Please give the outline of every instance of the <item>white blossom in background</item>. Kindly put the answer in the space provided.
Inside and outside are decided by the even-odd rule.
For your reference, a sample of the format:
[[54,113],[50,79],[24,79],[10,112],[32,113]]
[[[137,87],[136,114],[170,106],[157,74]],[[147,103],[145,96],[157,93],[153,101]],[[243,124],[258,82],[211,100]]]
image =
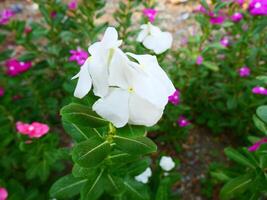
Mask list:
[[[79,73],[72,78],[79,78],[74,94],[75,97],[82,98],[93,88],[94,95],[100,97],[93,105],[93,110],[102,117],[111,122],[118,128],[125,126],[127,123],[137,125],[152,126],[158,122],[168,101],[168,97],[174,93],[175,89],[172,83],[166,74],[160,66],[155,56],[147,55],[137,55],[130,53],[126,54],[119,49],[121,42],[118,38],[118,32],[113,28],[108,28],[105,33],[103,39],[99,42],[95,43],[89,47],[90,56],[81,68]],[[130,60],[128,56],[137,61],[135,62]]]
[[164,156],[160,159],[160,163],[159,164],[162,169],[166,171],[170,171],[171,170],[175,167],[175,163],[172,158],[167,156]]
[[149,178],[152,176],[152,171],[150,167],[149,166],[146,170],[139,175],[137,176],[135,176],[135,180],[139,182],[141,182],[145,184],[148,183]]
[[156,54],[160,54],[171,48],[172,43],[173,39],[171,33],[167,32],[162,32],[158,27],[153,25],[150,23],[146,24],[141,25],[141,29],[142,29],[137,38],[137,41],[143,44],[146,48],[151,50],[155,52]]

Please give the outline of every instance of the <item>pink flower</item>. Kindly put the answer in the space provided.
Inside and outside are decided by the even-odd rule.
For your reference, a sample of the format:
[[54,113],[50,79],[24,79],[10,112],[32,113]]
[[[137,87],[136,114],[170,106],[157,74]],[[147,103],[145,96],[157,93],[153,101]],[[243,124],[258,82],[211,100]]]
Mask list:
[[203,58],[201,55],[197,57],[196,62],[197,65],[201,65],[202,64],[204,59]]
[[207,12],[206,8],[201,5],[200,5],[193,11],[196,12],[206,14],[207,14]]
[[251,152],[258,150],[262,144],[267,143],[267,138],[264,138],[259,141],[255,143],[247,149]]
[[15,13],[13,13],[13,11],[9,9],[4,9],[0,15],[0,25],[4,25],[8,23],[9,22],[11,17],[15,15]]
[[223,37],[220,42],[221,45],[225,47],[228,47],[229,45],[229,39],[227,37]]
[[0,97],[3,96],[4,96],[5,91],[3,87],[0,87]]
[[224,23],[225,17],[221,15],[214,16],[216,15],[213,13],[211,13],[209,14],[210,18],[210,23],[214,25],[219,25],[223,23]]
[[5,188],[1,187],[0,188],[0,200],[7,200],[8,194],[7,190]]
[[234,22],[238,22],[242,20],[243,19],[243,15],[241,13],[237,12],[235,13],[231,16],[231,20]]
[[239,69],[239,73],[240,77],[246,77],[250,75],[250,68],[249,68],[246,66],[243,67]]
[[178,105],[180,102],[180,91],[177,89],[172,95],[168,97],[169,102],[173,104],[174,105]]
[[157,12],[158,11],[152,8],[146,8],[144,9],[143,10],[143,14],[148,17],[149,20],[152,24],[154,22]]
[[191,124],[184,116],[180,116],[177,121],[178,125],[181,127],[185,127]]
[[26,34],[28,34],[32,32],[32,28],[30,26],[26,26],[28,27],[25,27],[24,32]]
[[263,87],[259,86],[257,86],[252,89],[252,93],[262,95],[267,95],[267,89]]
[[48,133],[49,129],[49,127],[48,125],[37,122],[33,122],[32,124],[23,123],[21,122],[17,122],[16,124],[16,128],[18,132],[24,135],[28,135],[31,138],[39,138]]
[[87,58],[88,58],[89,54],[85,51],[79,48],[76,50],[70,50],[70,52],[72,55],[70,56],[69,61],[76,61],[78,65],[83,65]]
[[78,4],[77,0],[71,0],[68,4],[68,9],[71,10],[76,10],[78,5]]
[[267,1],[265,0],[252,0],[249,5],[248,11],[249,9],[250,14],[255,16],[256,15],[267,15]]
[[7,69],[7,74],[10,76],[15,76],[27,71],[32,67],[32,65],[31,61],[24,62],[20,61],[17,60],[17,59],[11,58],[13,59],[10,59],[6,61],[5,65]]

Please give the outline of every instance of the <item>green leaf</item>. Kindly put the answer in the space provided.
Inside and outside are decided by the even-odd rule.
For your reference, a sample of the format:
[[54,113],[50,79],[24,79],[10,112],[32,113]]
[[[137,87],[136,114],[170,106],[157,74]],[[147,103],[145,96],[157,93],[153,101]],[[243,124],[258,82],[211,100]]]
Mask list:
[[145,185],[134,180],[127,180],[123,182],[125,183],[124,184],[126,189],[127,196],[129,200],[146,200],[150,199],[149,196],[146,185]]
[[103,177],[104,171],[103,169],[98,173],[94,175],[96,176],[91,177],[87,182],[83,188],[81,192],[81,200],[95,200],[99,198],[102,194],[104,192],[103,185],[104,187],[103,181],[104,181]]
[[267,106],[265,105],[263,106],[259,106],[261,107],[257,108],[256,112],[260,119],[266,123],[267,123]]
[[87,180],[86,179],[76,178],[71,175],[66,175],[68,176],[65,176],[56,181],[52,186],[49,193],[50,193],[50,196],[54,198],[66,199],[71,198],[78,194],[79,194],[80,191],[82,187],[83,187]]
[[144,154],[155,152],[157,151],[157,147],[155,143],[153,141],[146,137],[142,137],[130,138],[116,135],[113,137],[113,141],[117,144],[116,147],[117,148],[125,152],[133,155]]
[[227,157],[240,164],[251,168],[255,168],[253,164],[253,163],[250,162],[247,158],[237,151],[231,148],[226,148],[224,151],[227,156]]
[[75,177],[89,177],[95,174],[96,173],[96,169],[92,168],[86,168],[82,167],[76,163],[77,164],[74,164],[72,171],[72,175]]
[[77,125],[85,126],[89,126],[93,128],[98,127],[100,127],[108,125],[108,122],[99,116],[94,112],[87,106],[81,105],[74,103],[72,103],[62,108],[60,113],[61,113],[63,120],[68,122],[73,123]]
[[111,148],[110,144],[106,141],[103,141],[101,138],[97,137],[93,137],[89,139],[74,146],[72,158],[73,158],[74,162],[76,162],[83,167],[88,167],[86,168],[94,167],[98,165],[107,157],[110,152]]
[[117,135],[123,136],[126,137],[133,137],[142,136],[146,136],[147,132],[146,133],[146,128],[143,126],[136,126],[128,125],[122,128],[118,129],[117,130]]
[[240,176],[236,178],[233,179],[223,186],[223,187],[220,193],[220,197],[223,199],[230,199],[236,194],[242,193],[247,187],[249,187],[252,181],[252,178],[250,176],[246,175],[242,176]]
[[106,174],[105,175],[105,181],[104,185],[105,189],[107,192],[107,193],[115,195],[113,194],[119,194],[124,192],[124,185],[122,179],[118,177],[112,175],[108,173]]
[[266,135],[267,135],[267,129],[265,123],[261,120],[255,115],[253,115],[253,121],[255,125],[260,131]]
[[88,140],[90,137],[97,136],[101,138],[102,137],[98,130],[95,128],[86,127],[77,125],[72,123],[66,122],[68,121],[63,121],[63,126],[66,131],[75,141],[80,142],[86,140]]
[[207,61],[204,61],[203,64],[204,66],[213,71],[219,71],[219,68],[215,63]]

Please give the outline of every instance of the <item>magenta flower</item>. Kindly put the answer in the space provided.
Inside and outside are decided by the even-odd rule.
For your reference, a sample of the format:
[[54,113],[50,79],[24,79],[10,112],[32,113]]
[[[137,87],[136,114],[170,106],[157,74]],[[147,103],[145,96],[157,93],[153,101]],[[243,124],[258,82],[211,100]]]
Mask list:
[[12,58],[12,59],[7,60],[5,64],[5,65],[7,69],[7,74],[10,76],[15,76],[27,71],[32,67],[32,65],[31,61],[24,62],[20,61],[19,61],[16,59]]
[[196,62],[197,65],[201,65],[202,64],[204,59],[203,58],[201,55],[197,57]]
[[78,6],[78,4],[77,0],[71,0],[68,4],[68,9],[71,10],[76,10]]
[[191,124],[185,117],[181,115],[178,119],[177,122],[180,127],[185,127]]
[[216,15],[214,13],[210,13],[209,17],[210,15],[210,23],[214,25],[219,25],[223,23],[225,19],[225,17],[221,15],[214,16]]
[[154,22],[157,12],[158,11],[152,8],[146,8],[144,9],[143,10],[143,14],[148,17],[149,20],[152,24]]
[[22,123],[23,122],[18,122],[17,121],[16,126],[17,131],[23,135],[27,135],[31,138],[39,138],[48,133],[49,129],[49,127],[48,125],[37,122],[33,122],[32,124]]
[[178,105],[180,102],[180,92],[177,88],[174,93],[170,96],[168,97],[168,101],[174,105]]
[[4,96],[5,91],[3,87],[0,87],[0,97],[3,96]]
[[252,152],[258,150],[262,144],[267,143],[267,138],[264,138],[259,141],[255,143],[251,146],[248,148],[248,151]]
[[220,44],[224,47],[228,47],[229,45],[229,39],[227,37],[223,37],[220,42]]
[[239,73],[240,77],[246,77],[250,75],[250,68],[246,66],[243,67],[239,69]]
[[250,14],[255,16],[258,15],[267,15],[267,1],[265,0],[252,0],[249,5],[248,11],[249,9]]
[[231,20],[234,22],[238,22],[242,20],[243,19],[243,15],[241,13],[237,12],[235,13],[231,16]]
[[4,9],[0,15],[0,25],[4,25],[8,23],[9,22],[11,17],[15,15],[15,14],[12,10],[8,9]]
[[8,194],[8,190],[7,192],[6,188],[0,187],[0,200],[7,200]]
[[88,58],[89,54],[87,53],[88,52],[83,50],[79,48],[76,50],[70,50],[71,55],[72,54],[69,58],[69,61],[76,61],[78,65],[83,65],[87,58]]
[[265,95],[266,97],[267,93],[267,89],[263,87],[259,86],[257,86],[252,89],[252,93],[261,95]]

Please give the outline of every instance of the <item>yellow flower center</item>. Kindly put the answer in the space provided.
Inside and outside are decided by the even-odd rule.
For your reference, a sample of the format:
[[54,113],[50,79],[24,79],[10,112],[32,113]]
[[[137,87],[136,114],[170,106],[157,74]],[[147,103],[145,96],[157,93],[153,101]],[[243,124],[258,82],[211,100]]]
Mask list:
[[133,87],[129,87],[128,90],[129,93],[133,93],[134,91]]

